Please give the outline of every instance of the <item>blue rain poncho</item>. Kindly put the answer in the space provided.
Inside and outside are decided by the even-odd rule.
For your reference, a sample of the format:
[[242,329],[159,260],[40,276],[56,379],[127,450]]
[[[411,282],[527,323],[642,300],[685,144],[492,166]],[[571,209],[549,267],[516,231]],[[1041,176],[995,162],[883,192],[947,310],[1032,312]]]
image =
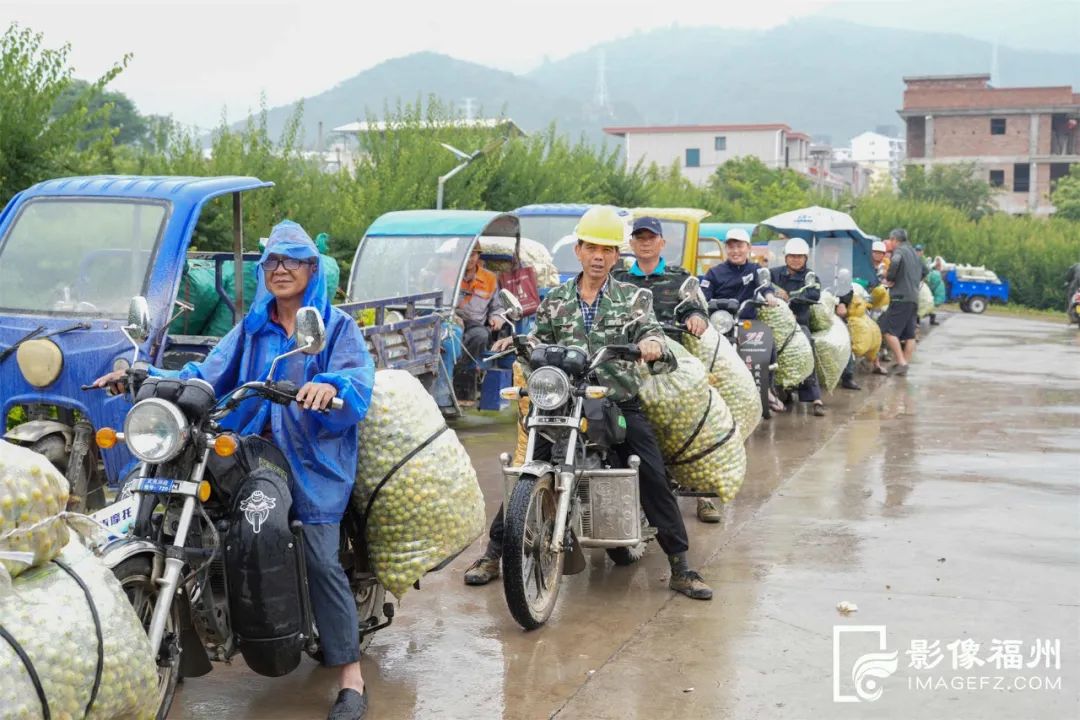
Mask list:
[[[322,413],[306,410],[296,403],[285,406],[257,398],[245,399],[220,425],[241,435],[262,434],[269,426],[273,440],[288,460],[293,476],[293,510],[297,519],[308,524],[339,523],[347,506],[356,475],[358,442],[358,424],[367,414],[374,382],[374,365],[356,321],[329,303],[322,266],[318,263],[304,294],[302,305],[317,307],[323,315],[327,338],[326,347],[318,355],[297,354],[278,363],[273,380],[289,380],[301,387],[306,381],[333,384],[344,403],[344,409]],[[153,375],[186,379],[198,376],[211,384],[219,397],[246,382],[266,380],[273,358],[295,347],[295,342],[269,317],[274,297],[266,287],[263,269],[258,267],[258,289],[247,316],[224,337],[202,362],[189,362],[180,371],[150,370]],[[286,220],[273,227],[261,260],[272,254],[302,259],[319,257],[318,250],[306,232],[296,223]]]

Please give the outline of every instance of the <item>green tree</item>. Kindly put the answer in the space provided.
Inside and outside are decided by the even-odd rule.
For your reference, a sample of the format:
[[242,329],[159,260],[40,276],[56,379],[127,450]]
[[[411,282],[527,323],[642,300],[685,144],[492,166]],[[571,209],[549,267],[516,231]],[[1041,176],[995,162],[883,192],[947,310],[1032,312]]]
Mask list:
[[123,70],[129,58],[125,57],[96,81],[88,84],[71,102],[66,113],[55,117],[52,112],[59,98],[73,84],[72,69],[68,64],[69,45],[54,49],[43,47],[43,36],[13,23],[0,38],[0,200],[6,202],[15,192],[47,178],[79,172],[95,165],[103,149],[111,145],[115,130],[96,121],[108,114],[108,103],[91,111],[90,104],[107,84]]
[[976,220],[993,212],[993,190],[988,183],[977,177],[977,166],[971,163],[961,163],[953,165],[936,165],[928,171],[922,166],[912,165],[907,167],[899,183],[899,194],[901,199],[948,204],[967,214],[969,218]]
[[60,94],[52,110],[52,119],[56,120],[70,114],[80,99],[86,95],[89,99],[87,105],[88,121],[85,129],[90,136],[100,135],[109,129],[115,130],[114,139],[116,144],[129,145],[143,142],[147,139],[148,127],[147,120],[139,114],[135,105],[125,94],[118,91],[92,92],[90,82],[74,78]]
[[1069,175],[1059,179],[1052,195],[1052,200],[1056,209],[1056,217],[1077,221],[1080,221],[1080,164],[1075,164],[1071,166]]

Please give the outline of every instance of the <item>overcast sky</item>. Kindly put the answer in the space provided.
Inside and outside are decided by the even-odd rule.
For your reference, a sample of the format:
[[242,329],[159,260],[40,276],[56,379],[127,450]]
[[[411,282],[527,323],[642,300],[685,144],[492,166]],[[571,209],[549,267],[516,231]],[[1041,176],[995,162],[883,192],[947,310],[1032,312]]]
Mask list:
[[[673,24],[764,29],[824,10],[838,17],[869,24],[954,32],[1036,48],[1076,52],[1075,38],[1080,37],[1080,0],[881,0],[473,0],[274,0],[258,2],[251,0],[119,0],[109,3],[86,0],[0,0],[0,20],[5,28],[12,20],[43,33],[48,47],[72,44],[70,59],[79,77],[93,79],[129,52],[134,58],[112,87],[127,93],[144,113],[171,115],[182,123],[209,128],[216,125],[226,107],[230,121],[240,120],[258,106],[261,93],[271,108],[317,94],[382,61],[425,49],[515,72],[529,71],[547,57],[558,59],[606,41]],[[1045,16],[1041,27],[1031,16]]]
[[261,92],[272,107],[318,93],[386,59],[426,49],[516,72],[533,69],[546,55],[555,60],[604,41],[671,24],[766,28],[815,12],[831,3],[827,0],[759,0],[737,4],[713,0],[412,0],[333,2],[322,0],[268,2],[191,0],[182,3],[147,0],[112,2],[36,0],[29,2],[0,1],[0,18],[5,28],[12,20],[43,33],[48,47],[71,43],[71,60],[79,77],[95,78],[127,52],[135,57],[112,86],[128,94],[143,113],[171,114],[182,123],[215,126],[226,106],[230,120],[239,120],[258,105]]

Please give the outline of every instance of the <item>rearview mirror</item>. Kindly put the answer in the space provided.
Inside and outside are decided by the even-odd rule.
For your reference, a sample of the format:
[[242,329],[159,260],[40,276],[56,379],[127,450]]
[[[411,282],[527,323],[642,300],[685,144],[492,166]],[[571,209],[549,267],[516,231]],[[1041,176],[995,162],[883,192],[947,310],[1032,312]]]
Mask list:
[[498,297],[505,309],[505,317],[516,322],[523,316],[523,308],[519,300],[515,294],[504,288],[498,293]]
[[295,326],[296,347],[303,353],[309,355],[315,355],[322,351],[326,343],[326,332],[322,316],[315,307],[307,306],[300,308],[297,312]]
[[148,338],[150,330],[150,315],[148,303],[145,297],[136,296],[131,299],[129,304],[127,325],[121,327],[121,330],[133,345],[134,351],[132,361],[132,365],[139,361],[139,345]]
[[815,284],[817,280],[816,272],[808,271],[805,277],[805,284],[809,286]]
[[122,329],[126,336],[137,346],[149,336],[150,322],[150,314],[147,299],[141,296],[135,296],[130,301],[128,313],[128,322]]
[[691,298],[694,294],[700,290],[700,283],[697,277],[689,276],[682,284],[678,292],[678,295],[681,300],[686,300]]
[[637,290],[631,298],[630,307],[630,316],[622,329],[624,333],[628,328],[635,323],[645,319],[651,313],[653,300],[652,291],[642,288]]
[[759,286],[771,284],[771,275],[769,269],[761,266],[756,272],[756,275]]
[[635,320],[639,320],[647,316],[652,308],[653,299],[652,292],[647,289],[641,288],[636,291],[631,299],[630,307],[631,317]]
[[688,304],[703,311],[707,308],[707,301],[700,287],[700,283],[697,277],[691,276],[686,279],[679,288],[678,295],[680,301],[675,308],[676,312],[682,308],[682,306]]

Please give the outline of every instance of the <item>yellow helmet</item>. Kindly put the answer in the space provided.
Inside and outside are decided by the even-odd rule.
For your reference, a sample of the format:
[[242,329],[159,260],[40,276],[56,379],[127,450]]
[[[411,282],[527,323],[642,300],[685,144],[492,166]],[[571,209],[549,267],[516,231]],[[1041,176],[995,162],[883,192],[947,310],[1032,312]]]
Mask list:
[[575,229],[575,235],[579,240],[598,245],[618,247],[625,243],[630,215],[626,210],[621,210],[609,205],[598,205],[592,207],[582,215]]

